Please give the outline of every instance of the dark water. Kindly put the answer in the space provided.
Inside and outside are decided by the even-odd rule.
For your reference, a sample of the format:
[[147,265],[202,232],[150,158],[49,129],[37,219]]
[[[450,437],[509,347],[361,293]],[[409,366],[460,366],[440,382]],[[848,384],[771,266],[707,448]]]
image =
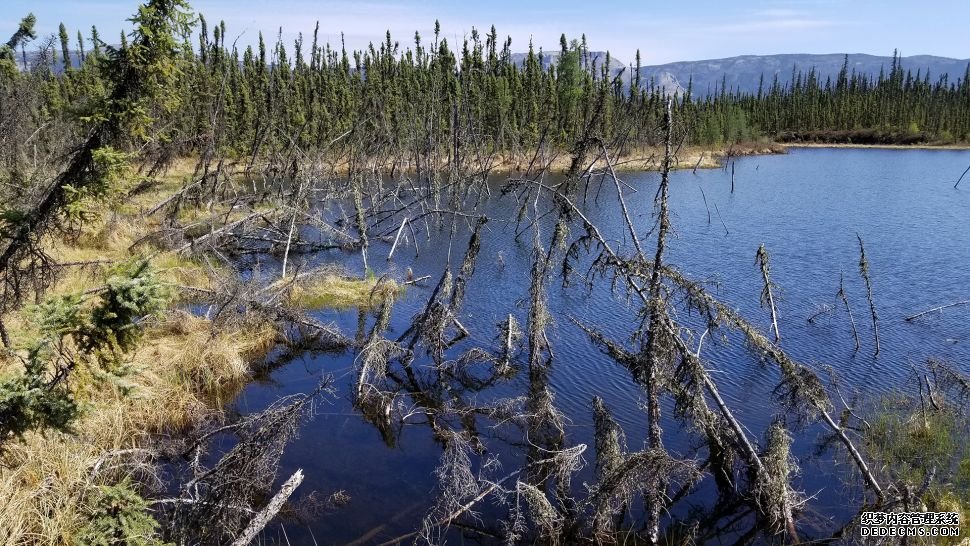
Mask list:
[[[754,254],[762,242],[770,254],[783,346],[793,356],[820,371],[831,365],[847,398],[855,392],[870,400],[896,389],[911,389],[913,369],[930,357],[943,358],[970,372],[970,307],[959,307],[909,323],[902,318],[933,306],[970,298],[970,188],[953,190],[953,183],[970,161],[967,151],[794,149],[789,155],[744,158],[736,162],[736,189],[732,195],[729,171],[673,172],[670,199],[676,236],[669,241],[669,260],[693,279],[717,281],[716,294],[766,331],[771,326],[768,312],[759,306],[761,281]],[[294,543],[345,544],[376,530],[364,543],[375,543],[416,529],[433,501],[440,448],[425,424],[406,425],[394,447],[386,446],[379,431],[356,415],[351,402],[355,354],[304,356],[246,388],[235,403],[242,412],[258,411],[283,395],[311,390],[328,372],[336,377],[337,394],[304,428],[283,459],[282,477],[301,467],[308,476],[301,489],[326,495],[341,489],[352,498],[348,505],[325,513],[308,526],[285,522],[286,536]],[[590,322],[618,341],[627,341],[634,330],[636,308],[604,285],[588,291],[577,283],[567,289],[552,281],[548,296],[555,323],[550,332],[555,356],[550,381],[557,407],[568,417],[568,442],[592,444],[590,398],[601,395],[625,430],[630,449],[640,448],[646,438],[642,391],[632,384],[628,372],[595,349],[568,317]],[[462,346],[495,347],[496,324],[511,312],[524,326],[532,248],[529,233],[515,243],[515,201],[496,192],[484,208],[491,220],[484,229],[481,253],[460,318],[473,334]],[[703,351],[714,369],[712,376],[740,421],[757,439],[780,410],[771,393],[778,380],[777,371],[754,360],[736,338],[707,340]],[[811,426],[795,430],[794,451],[802,468],[795,488],[815,497],[801,523],[806,533],[820,535],[839,527],[858,504],[859,491],[845,487],[846,465],[832,468],[832,453],[814,455],[821,429]],[[412,245],[397,249],[393,262],[386,262],[387,244],[371,246],[371,268],[402,278],[405,268],[433,278],[423,287],[410,287],[395,308],[389,337],[395,338],[423,307],[449,256],[447,237],[419,238],[419,256]],[[653,200],[659,177],[656,173],[627,173],[621,178],[639,191],[626,191],[627,203],[645,241],[654,223]],[[612,184],[606,183],[596,205],[591,194],[586,215],[621,246],[627,243]],[[864,285],[859,275],[857,233],[865,242],[880,322],[882,353],[875,358]],[[486,446],[511,470],[525,459],[483,427]],[[675,454],[690,455],[690,440],[672,420],[665,424],[665,446]],[[488,391],[471,395],[486,400],[523,394],[526,373]],[[855,352],[849,321],[836,296],[841,273],[863,345]],[[360,255],[321,254],[312,261],[340,263],[352,271],[361,271]],[[354,332],[358,312],[320,312],[319,316]],[[451,250],[451,263],[458,266],[470,232],[462,228]],[[806,319],[823,304],[836,308],[810,325]],[[693,496],[701,503],[713,493],[703,488]],[[283,538],[283,529],[271,528],[268,539]],[[587,467],[575,484],[590,477]]]

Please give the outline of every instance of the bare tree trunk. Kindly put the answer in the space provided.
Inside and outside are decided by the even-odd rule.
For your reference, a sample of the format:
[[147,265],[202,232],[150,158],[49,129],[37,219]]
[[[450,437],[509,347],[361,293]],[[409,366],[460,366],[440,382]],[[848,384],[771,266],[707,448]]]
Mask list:
[[875,342],[875,355],[878,356],[880,351],[880,344],[878,326],[878,318],[873,298],[872,286],[869,271],[869,265],[866,256],[863,241],[857,233],[860,249],[860,256],[859,267],[860,273],[865,282],[867,290],[867,297],[870,309]]
[[283,485],[280,490],[270,501],[264,509],[251,520],[249,524],[243,532],[232,544],[232,546],[248,546],[256,537],[270,522],[282,508],[284,504],[304,479],[302,469],[298,469]]
[[699,166],[703,160],[706,152],[702,151],[702,152],[698,160],[693,169],[692,173],[695,175]]
[[285,248],[282,263],[281,279],[286,277],[288,258],[292,240],[296,222],[296,213],[294,212],[293,216],[292,216],[288,234]]
[[705,205],[706,211],[707,209],[708,224],[711,224],[711,213],[710,208],[706,199],[706,195],[702,187],[698,186],[701,192],[702,196]]
[[505,352],[504,367],[507,369],[511,364],[511,357],[513,349],[514,323],[513,315],[509,313],[506,327]]
[[844,288],[844,277],[840,273],[840,284],[837,296],[841,299],[847,312],[855,341],[855,350],[858,351],[860,347],[860,342],[859,337],[851,310]]
[[769,305],[774,333],[775,337],[774,342],[777,344],[780,340],[780,335],[778,325],[776,308],[773,297],[772,286],[772,282],[770,278],[769,259],[767,251],[762,243],[756,254],[756,261],[760,268],[764,285],[761,300],[763,306],[766,302]]
[[[645,354],[647,367],[644,381],[647,393],[648,433],[648,449],[657,451],[663,450],[661,421],[659,368],[663,365],[663,348],[660,341],[661,331],[667,318],[664,299],[661,272],[667,234],[670,229],[670,222],[668,204],[669,179],[672,157],[672,101],[668,99],[664,115],[665,149],[661,172],[661,184],[656,199],[660,214],[654,265],[648,289],[649,293],[650,321],[648,328],[646,344],[643,350]],[[660,521],[663,491],[666,487],[666,481],[657,475],[655,482],[648,488],[647,499],[647,531],[649,543],[655,545],[659,543]]]
[[843,428],[838,425],[832,418],[828,412],[823,410],[820,413],[827,425],[833,430],[850,453],[858,468],[862,474],[864,479],[869,486],[877,495],[882,502],[884,492],[871,472],[867,464],[846,434]]
[[930,313],[943,310],[948,308],[970,304],[970,300],[964,300],[960,301],[935,307],[931,309],[909,316],[904,319],[907,321],[912,321],[915,319]]
[[402,221],[400,226],[396,234],[394,241],[387,257],[387,261],[391,260],[394,253],[404,228],[409,220],[406,216]]

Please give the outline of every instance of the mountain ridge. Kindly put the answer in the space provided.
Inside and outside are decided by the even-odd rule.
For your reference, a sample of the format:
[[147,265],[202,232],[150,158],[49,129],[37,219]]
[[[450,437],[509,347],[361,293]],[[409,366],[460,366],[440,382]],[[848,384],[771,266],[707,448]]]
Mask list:
[[[827,77],[835,80],[847,56],[849,73],[855,72],[877,77],[881,69],[887,74],[892,65],[893,57],[859,53],[783,53],[785,54],[745,55],[640,66],[640,83],[642,87],[658,86],[668,93],[683,94],[691,80],[694,96],[703,96],[720,91],[723,82],[729,90],[756,94],[763,74],[765,90],[769,89],[776,75],[781,86],[791,85],[793,71],[805,73],[814,68],[818,79],[824,83]],[[970,60],[932,55],[915,55],[899,58],[903,69],[924,77],[928,70],[934,82],[945,74],[951,84],[966,76]],[[630,85],[634,67],[611,55],[610,69],[614,76],[626,68],[623,77],[625,85]],[[548,69],[558,58],[558,52],[543,52],[543,67]],[[606,52],[590,51],[588,55],[591,61],[602,62]],[[520,65],[525,61],[526,53],[512,54],[512,61]]]
[[[692,78],[694,94],[703,95],[720,91],[723,81],[729,91],[734,90],[749,93],[757,93],[763,74],[765,90],[771,86],[776,75],[781,86],[790,85],[793,70],[805,73],[814,68],[819,81],[824,83],[828,77],[835,80],[847,58],[850,76],[853,72],[877,77],[880,71],[888,72],[892,65],[893,57],[856,53],[833,53],[829,54],[794,54],[746,55],[698,61],[682,61],[649,66],[641,66],[641,84],[647,84],[651,79],[676,81],[677,88],[664,90],[683,92]],[[966,75],[970,59],[960,59],[929,55],[899,57],[902,68],[924,77],[929,72],[931,80],[935,82],[944,74],[952,84]]]

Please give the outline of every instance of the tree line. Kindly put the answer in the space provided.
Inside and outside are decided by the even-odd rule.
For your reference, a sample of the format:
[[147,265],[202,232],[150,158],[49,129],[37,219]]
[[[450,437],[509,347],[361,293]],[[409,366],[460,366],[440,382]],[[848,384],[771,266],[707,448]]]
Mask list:
[[[240,47],[223,22],[211,26],[200,16],[194,33],[181,34],[181,76],[171,90],[180,100],[156,127],[159,155],[226,154],[254,161],[276,155],[291,158],[295,151],[319,151],[342,145],[351,133],[356,141],[413,165],[461,160],[462,148],[485,149],[505,157],[521,155],[541,144],[568,150],[594,120],[604,139],[619,139],[623,150],[655,145],[666,93],[656,82],[641,82],[639,68],[611,69],[611,56],[591,53],[585,39],[569,41],[562,35],[559,50],[550,54],[529,44],[525,57],[513,55],[511,38],[502,39],[493,26],[485,36],[474,30],[459,44],[450,44],[437,23],[429,41],[416,32],[408,45],[394,40],[388,32],[384,41],[354,52],[319,40],[319,23],[312,35],[287,43],[280,33],[270,41],[260,33],[257,46]],[[705,95],[695,94],[691,84],[674,102],[674,116],[688,121],[687,145],[724,146],[757,139],[873,143],[961,142],[970,140],[970,71],[955,82],[918,71],[913,75],[895,55],[891,68],[877,77],[848,71],[848,60],[835,80],[793,70],[790,83],[762,81],[758,93],[745,93],[724,88]],[[43,153],[89,129],[98,116],[89,109],[104,97],[110,75],[105,60],[109,51],[130,47],[124,34],[116,45],[108,45],[95,27],[73,38],[62,23],[57,37],[41,38],[34,61],[27,70],[16,70],[18,47],[26,64],[26,44],[36,37],[33,15],[28,15],[10,41],[0,49],[0,102],[7,144],[24,143],[35,131],[31,149]],[[8,170],[26,160],[13,163],[11,146],[4,147]]]
[[967,142],[970,138],[970,64],[962,78],[953,83],[946,74],[936,78],[928,71],[913,71],[904,67],[898,53],[894,52],[893,59],[888,71],[883,70],[876,76],[849,70],[848,55],[835,79],[828,77],[823,82],[813,68],[806,73],[793,71],[789,85],[781,85],[777,74],[769,86],[762,78],[758,93],[750,94],[723,92],[705,102],[707,107],[719,108],[728,112],[735,108],[740,109],[762,133],[784,141],[814,140],[868,144],[893,143],[905,144],[935,142],[944,143]]

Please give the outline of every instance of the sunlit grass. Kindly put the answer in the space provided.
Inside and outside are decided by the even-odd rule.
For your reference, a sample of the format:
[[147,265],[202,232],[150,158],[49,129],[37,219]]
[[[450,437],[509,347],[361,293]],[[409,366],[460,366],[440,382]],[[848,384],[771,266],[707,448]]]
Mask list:
[[372,308],[385,301],[386,297],[396,298],[404,290],[393,280],[376,278],[370,275],[362,279],[349,277],[330,272],[305,276],[294,281],[286,299],[291,305],[310,310],[325,309]]

